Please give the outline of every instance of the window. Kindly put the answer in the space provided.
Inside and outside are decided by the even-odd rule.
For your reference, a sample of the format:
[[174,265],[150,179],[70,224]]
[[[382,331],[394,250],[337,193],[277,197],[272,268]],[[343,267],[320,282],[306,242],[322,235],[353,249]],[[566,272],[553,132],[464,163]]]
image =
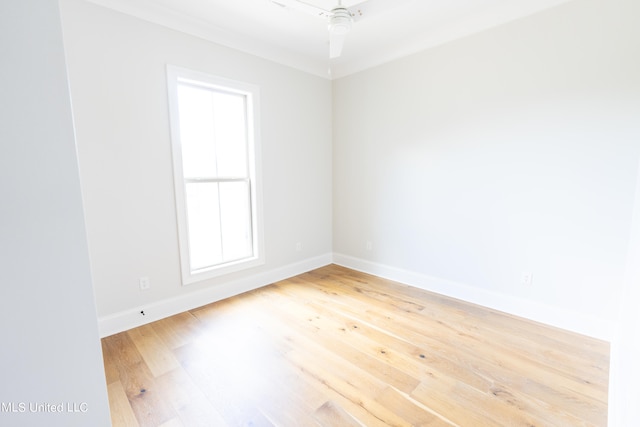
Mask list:
[[178,227],[183,283],[187,284],[263,263],[260,213],[258,168],[258,88],[252,85],[228,80],[168,65],[168,83]]

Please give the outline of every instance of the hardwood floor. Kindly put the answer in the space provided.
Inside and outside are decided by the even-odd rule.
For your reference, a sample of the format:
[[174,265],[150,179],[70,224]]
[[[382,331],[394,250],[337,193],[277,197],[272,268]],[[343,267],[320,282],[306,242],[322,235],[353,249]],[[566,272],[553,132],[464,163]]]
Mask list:
[[472,426],[605,426],[607,421],[608,343],[570,333],[354,271],[331,265],[222,302],[215,303],[119,334],[102,339],[113,425],[119,426]]

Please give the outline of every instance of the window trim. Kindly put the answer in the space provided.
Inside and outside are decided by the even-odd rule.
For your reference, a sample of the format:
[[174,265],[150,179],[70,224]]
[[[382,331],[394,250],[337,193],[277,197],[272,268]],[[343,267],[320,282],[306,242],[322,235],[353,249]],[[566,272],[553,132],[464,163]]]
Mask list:
[[[173,164],[173,174],[182,284],[186,285],[221,276],[261,265],[265,262],[263,220],[260,138],[260,94],[258,86],[168,64],[167,69],[168,102]],[[183,172],[178,103],[178,82],[180,82],[246,96],[247,106],[247,122],[248,152],[252,217],[253,256],[215,266],[192,271],[190,265],[188,228],[186,198],[186,179]]]

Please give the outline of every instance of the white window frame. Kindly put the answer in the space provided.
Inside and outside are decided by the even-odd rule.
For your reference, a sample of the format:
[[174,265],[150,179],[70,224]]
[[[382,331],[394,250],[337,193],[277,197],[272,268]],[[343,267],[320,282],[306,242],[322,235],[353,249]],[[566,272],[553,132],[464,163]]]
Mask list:
[[[261,176],[260,135],[259,86],[228,79],[172,65],[167,65],[168,96],[173,160],[173,168],[180,260],[183,286],[265,264]],[[191,270],[185,180],[183,170],[178,101],[178,91],[179,81],[216,90],[240,94],[246,96],[247,106],[247,128],[251,207],[253,256],[194,271]]]

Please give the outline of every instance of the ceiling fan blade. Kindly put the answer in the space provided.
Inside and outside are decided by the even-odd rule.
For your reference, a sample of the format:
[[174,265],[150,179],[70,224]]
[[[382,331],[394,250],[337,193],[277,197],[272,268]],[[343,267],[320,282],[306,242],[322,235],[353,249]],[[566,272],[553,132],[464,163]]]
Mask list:
[[385,13],[394,8],[415,2],[417,0],[396,0],[392,2],[381,0],[365,0],[348,8],[353,20],[357,22],[358,20]]
[[298,11],[306,13],[311,15],[320,17],[325,18],[330,15],[330,11],[323,9],[311,4],[298,0],[268,0],[273,4],[284,8]]
[[341,34],[333,32],[331,32],[329,41],[330,59],[336,58],[340,56],[342,51],[345,39],[346,33]]

